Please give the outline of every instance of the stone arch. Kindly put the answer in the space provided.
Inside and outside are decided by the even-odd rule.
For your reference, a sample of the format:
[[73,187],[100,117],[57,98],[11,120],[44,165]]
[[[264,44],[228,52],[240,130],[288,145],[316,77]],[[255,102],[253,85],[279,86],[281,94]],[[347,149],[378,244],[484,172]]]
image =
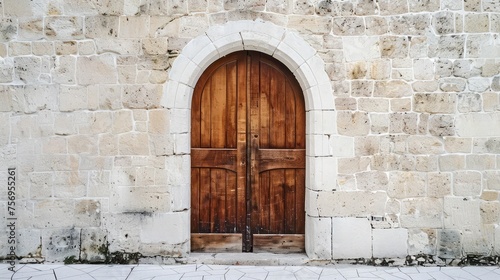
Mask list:
[[[272,56],[289,68],[299,82],[304,95],[306,111],[306,209],[306,251],[309,257],[319,259],[331,258],[331,236],[318,235],[325,232],[325,225],[317,215],[309,213],[308,209],[317,209],[312,198],[317,191],[332,190],[336,179],[336,166],[330,146],[330,136],[336,133],[336,119],[331,82],[324,68],[324,63],[315,50],[295,32],[268,22],[241,20],[211,27],[203,34],[190,41],[175,60],[170,71],[168,81],[162,97],[161,105],[170,110],[171,135],[174,142],[174,152],[182,154],[190,154],[190,114],[192,95],[197,81],[206,68],[219,58],[236,51],[245,50],[258,51]],[[181,204],[190,209],[190,182],[190,165],[184,161],[183,167],[170,181],[173,186],[184,190],[173,196],[174,205]]]

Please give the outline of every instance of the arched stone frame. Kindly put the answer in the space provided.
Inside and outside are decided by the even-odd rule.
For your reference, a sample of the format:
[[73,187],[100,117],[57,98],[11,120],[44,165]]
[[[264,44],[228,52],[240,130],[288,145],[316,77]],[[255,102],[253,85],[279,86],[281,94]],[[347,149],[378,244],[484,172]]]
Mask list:
[[[332,259],[332,234],[331,217],[318,217],[317,193],[321,191],[331,191],[335,188],[337,168],[333,140],[336,133],[336,116],[330,79],[324,70],[324,63],[315,50],[295,32],[268,22],[242,20],[211,27],[203,34],[190,41],[175,60],[170,70],[169,77],[162,99],[162,106],[170,110],[171,136],[174,142],[174,150],[176,154],[190,154],[190,113],[193,90],[198,79],[208,66],[221,57],[236,51],[245,50],[253,50],[271,55],[288,67],[295,76],[302,88],[305,100],[306,114],[306,234],[306,252],[310,259]],[[190,209],[190,161],[182,160],[182,166],[170,180],[171,186],[175,189],[172,193],[173,210]]]

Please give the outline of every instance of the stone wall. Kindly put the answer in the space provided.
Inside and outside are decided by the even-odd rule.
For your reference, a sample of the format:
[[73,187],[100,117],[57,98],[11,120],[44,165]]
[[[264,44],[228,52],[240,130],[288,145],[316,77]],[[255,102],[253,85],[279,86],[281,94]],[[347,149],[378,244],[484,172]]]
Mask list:
[[[317,74],[326,73],[333,94],[319,103],[323,108],[319,116],[313,105],[308,106],[308,187],[306,197],[308,256],[317,259],[397,258],[422,255],[454,260],[474,255],[500,256],[500,0],[354,0],[348,1],[278,0],[173,0],[169,1],[149,0],[0,0],[0,167],[0,181],[6,187],[9,167],[16,167],[17,256],[38,256],[57,261],[73,256],[83,261],[121,260],[134,252],[143,256],[186,257],[189,253],[189,146],[189,101],[190,86],[197,75],[182,83],[185,74],[172,66],[194,61],[185,55],[188,43],[207,40],[219,53],[246,48],[230,45],[230,35],[214,44],[210,31],[224,25],[228,33],[243,20],[265,23],[270,29],[250,32],[247,42],[260,32],[287,31],[256,49],[274,54],[288,66],[299,68],[307,63],[284,59],[292,54],[281,55],[265,46],[286,42],[286,34],[293,34],[308,44],[307,48],[297,47],[298,57],[313,49],[310,76],[306,70],[296,72],[307,100],[313,100],[311,80],[318,82]],[[8,238],[8,193],[4,186],[0,194],[0,257],[9,255]],[[171,88],[187,87],[185,96],[172,94]],[[196,64],[192,73],[202,74],[201,64]],[[200,57],[205,64],[215,57]]]

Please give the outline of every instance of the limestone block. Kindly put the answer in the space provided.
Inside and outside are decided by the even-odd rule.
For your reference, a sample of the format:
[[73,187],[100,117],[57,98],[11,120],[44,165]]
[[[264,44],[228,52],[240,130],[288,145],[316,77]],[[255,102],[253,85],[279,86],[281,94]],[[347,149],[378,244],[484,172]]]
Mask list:
[[76,171],[69,172],[63,171],[65,172],[55,172],[54,174],[53,189],[54,197],[59,198],[83,198],[86,194],[86,185],[88,180],[88,176],[86,172],[74,172]]
[[480,200],[465,199],[460,197],[444,197],[444,224],[445,228],[453,228],[458,229],[479,227],[481,222],[480,211]]
[[[500,202],[496,201],[482,201],[480,205],[480,212],[483,225],[484,224],[497,224],[499,220],[500,212]],[[498,197],[498,193],[495,192],[495,196]]]
[[466,161],[467,169],[476,170],[483,171],[481,170],[495,169],[495,155],[482,155],[484,154],[479,155],[475,154],[477,155],[467,155]]
[[454,113],[457,100],[456,94],[448,93],[416,93],[413,97],[414,101],[415,111],[419,112],[438,113]]
[[50,39],[59,39],[63,40],[80,39],[84,39],[83,30],[83,17],[75,16],[49,16],[44,19],[45,26],[44,27],[46,37]]
[[407,142],[408,147],[408,151],[413,154],[439,154],[443,152],[443,143],[438,138],[429,136],[409,136]]
[[[5,83],[9,83],[13,81],[14,68],[14,64],[12,59],[6,59],[0,58],[0,82]],[[10,97],[4,96],[3,97],[3,107],[2,111],[9,111],[11,106],[6,104],[11,103]],[[8,94],[8,91],[5,93]]]
[[389,118],[387,114],[378,114],[370,113],[369,115],[371,126],[370,130],[372,134],[383,134],[388,132],[389,128]]
[[186,242],[190,237],[189,225],[190,221],[189,220],[188,211],[182,211],[184,212],[164,213],[156,213],[144,219],[140,234],[141,241],[145,243],[156,243],[163,242],[169,244],[177,244]]
[[130,132],[133,130],[133,121],[132,112],[127,110],[128,111],[121,110],[120,111],[114,112],[113,113],[113,127],[112,129],[113,133],[117,134],[121,133]]
[[462,255],[462,249],[461,234],[459,230],[453,229],[442,229],[437,231],[438,232],[437,245],[438,251],[438,255],[440,258],[449,259],[460,258]]
[[75,256],[77,260],[80,254],[80,233],[81,229],[77,228],[64,228],[62,229],[47,229],[43,230],[42,237],[42,254],[47,260],[54,261],[64,261],[64,259],[73,256]]
[[333,259],[343,259],[366,258],[372,258],[372,229],[369,220],[366,218],[333,218],[332,222],[333,226],[333,235],[332,239],[333,247]]
[[458,136],[465,137],[496,137],[500,136],[500,126],[492,125],[493,124],[500,123],[500,112],[492,112],[490,113],[476,113],[462,114],[457,116],[455,123],[456,130]]
[[358,112],[339,111],[337,114],[337,126],[339,130],[339,134],[343,135],[352,136],[364,136],[369,133],[370,125],[370,121],[368,117],[368,113],[364,112]]
[[115,67],[115,60],[113,56],[105,54],[106,55],[101,55],[85,57],[82,56],[77,58],[77,78],[78,84],[84,85],[93,84],[112,84],[117,82],[117,75]]
[[444,197],[451,194],[451,184],[452,178],[451,173],[443,172],[430,172],[428,174],[427,197],[439,198]]
[[374,89],[374,83],[373,81],[361,80],[354,80],[352,81],[351,82],[351,96],[356,97],[371,97]]
[[464,113],[473,112],[477,112],[481,111],[482,107],[482,101],[481,96],[480,94],[468,93],[463,93],[458,95],[458,102],[457,107],[459,112]]
[[390,124],[389,131],[391,133],[399,133],[403,132],[407,134],[416,134],[417,130],[417,124],[418,118],[417,114],[413,113],[408,113],[404,112],[406,113],[393,113],[389,115],[389,120]]
[[318,192],[317,203],[320,216],[350,216],[352,217],[370,215],[376,215],[383,216],[385,212],[385,204],[388,196],[383,192],[352,191],[342,192],[338,191],[336,192]]
[[388,19],[384,17],[374,16],[370,17],[366,17],[365,19],[366,25],[366,35],[370,36],[375,35],[383,35],[387,33],[389,28]]
[[7,42],[17,37],[18,28],[17,25],[17,19],[13,18],[3,18],[1,19],[0,20],[0,42]]
[[148,34],[143,30],[148,30],[149,26],[149,16],[119,16],[119,27],[118,36],[121,38],[145,38]]
[[402,205],[401,212],[400,216],[401,226],[407,228],[442,228],[443,206],[442,199],[434,198],[429,198],[416,198],[406,199],[402,200]]
[[[299,15],[290,15],[288,22],[288,27],[296,30],[302,33],[319,34],[329,34],[332,29],[332,23],[330,19],[326,17],[309,16]],[[334,27],[335,25],[335,18],[334,20]],[[334,32],[335,34],[335,27]]]
[[165,38],[151,38],[143,39],[142,42],[142,47],[144,54],[153,55],[163,55],[167,54],[168,44],[167,38],[163,37]]
[[45,199],[43,200],[37,200],[34,204],[33,210],[32,210],[34,214],[33,225],[34,228],[50,228],[73,227],[74,225],[73,216],[74,218],[74,201],[71,199]]
[[476,171],[455,171],[454,174],[454,178],[453,191],[454,195],[459,196],[480,196],[482,190],[481,177],[481,173]]
[[408,254],[408,229],[373,229],[373,257],[378,258],[397,258],[406,257]]
[[432,25],[434,29],[437,34],[449,34],[454,33],[455,29],[455,16],[452,12],[446,11],[442,11],[433,15],[432,21]]
[[108,247],[107,240],[107,232],[99,228],[81,228],[80,260],[85,261],[92,263],[101,263],[105,261],[107,256],[104,254]]
[[464,254],[469,255],[486,255],[490,254],[493,248],[494,240],[494,225],[483,225],[479,228],[467,229],[462,231],[462,249]]
[[59,114],[56,114],[54,118],[54,133],[57,135],[66,135],[75,134],[76,132],[76,127],[75,122],[74,115],[63,113]]
[[8,52],[9,50],[9,56],[14,57],[14,56],[31,55],[31,43],[29,42],[10,42],[8,46],[9,47]]
[[412,96],[412,89],[410,85],[404,81],[400,80],[394,80],[390,81],[376,81],[373,96],[379,97],[396,98],[400,98],[406,96]]
[[85,40],[87,41],[82,41],[78,42],[78,53],[81,55],[91,55],[96,53],[96,48],[95,44],[93,40]]
[[171,156],[167,156],[165,160],[165,166],[175,166],[178,168],[167,169],[166,172],[167,180],[167,184],[170,185],[176,186],[189,184],[191,168],[190,157],[189,155],[175,155]]
[[395,98],[390,100],[390,107],[391,111],[396,112],[405,112],[410,111],[411,107],[411,103],[412,99],[410,98]]
[[452,153],[470,153],[472,149],[472,140],[471,138],[451,137],[445,137],[444,140],[444,147],[447,152]]
[[326,260],[332,258],[332,218],[324,218],[312,217],[308,215],[306,217],[306,232],[305,236],[306,252],[309,258],[314,259],[322,259]]
[[465,169],[466,165],[465,164],[465,156],[463,155],[450,154],[446,155],[443,155],[439,156],[439,167],[441,171],[450,171],[461,170]]
[[484,177],[484,188],[490,190],[500,190],[500,171],[485,171],[484,173],[483,171]]
[[86,228],[91,227],[99,227],[101,224],[101,216],[102,208],[100,202],[97,200],[86,199],[82,200],[79,200],[75,202],[74,214],[75,224],[76,227]]
[[370,162],[369,158],[365,157],[350,157],[346,158],[339,158],[338,161],[338,172],[344,174],[353,174],[359,172],[367,171],[370,164]]
[[466,44],[467,46],[465,56],[468,58],[493,58],[497,57],[499,49],[496,45],[492,44],[492,39],[491,34],[471,34],[467,36]]
[[341,36],[357,36],[365,34],[365,24],[362,17],[333,17],[333,34]]
[[74,136],[69,136],[67,139],[68,147],[68,151],[69,153],[80,154],[85,154],[96,155],[97,153],[97,140],[95,136],[79,135],[72,135]]
[[14,69],[15,79],[21,81],[21,83],[29,84],[38,83],[38,80],[41,73],[41,59],[38,57],[28,57],[25,56],[21,57],[14,57]]
[[429,46],[429,57],[435,57],[443,58],[458,59],[463,58],[464,54],[465,36],[461,35],[444,35],[439,37],[436,43],[431,43]]
[[476,77],[472,78],[469,78],[467,82],[468,82],[468,88],[473,92],[483,92],[488,90],[490,86],[490,79],[486,78]]
[[356,137],[355,140],[355,155],[358,156],[368,156],[373,155],[378,153],[380,149],[380,140],[378,137],[372,136],[369,136],[365,137]]
[[388,112],[389,110],[389,100],[381,98],[360,98],[359,101],[359,110],[363,111],[372,112]]
[[[500,111],[500,96],[498,93],[492,92],[484,92],[482,93],[483,101],[483,110],[486,112],[496,111]],[[497,82],[500,86],[500,77],[498,77]],[[492,88],[493,87],[493,83],[495,83],[495,78],[492,84]],[[497,89],[496,91],[500,91],[500,90]]]
[[131,252],[138,252],[140,243],[140,232],[144,217],[144,213],[122,213],[112,214],[112,213],[105,216],[103,228],[107,228],[107,241],[109,245],[109,252],[116,252],[120,251]]
[[118,36],[119,24],[119,17],[106,15],[99,16],[89,16],[85,17],[85,38],[107,38],[112,37],[114,38]]
[[349,157],[354,156],[354,140],[352,137],[338,136],[331,136],[329,139],[329,145],[332,152],[332,155],[338,157]]
[[306,159],[306,167],[310,172],[306,172],[306,187],[313,190],[330,191],[334,190],[336,187],[337,164],[337,159],[333,157],[311,157],[307,156]]
[[16,238],[17,239],[16,254],[19,257],[40,256],[40,252],[42,239],[42,235],[40,230],[36,229],[16,229],[17,233]]
[[454,116],[452,115],[431,115],[429,122],[429,131],[431,135],[438,136],[453,136],[455,133],[454,120]]
[[149,141],[148,134],[144,133],[129,132],[129,133],[120,134],[118,142],[120,155],[149,155],[149,144],[148,146]]
[[396,15],[408,13],[409,9],[408,8],[408,0],[380,0],[379,2],[379,6],[381,15]]
[[337,97],[335,100],[335,106],[336,110],[349,110],[353,111],[357,109],[357,100],[354,98],[349,98]]
[[163,91],[161,85],[130,85],[124,87],[122,98],[122,103],[125,108],[138,109],[150,109],[158,107]]
[[384,58],[405,58],[408,56],[409,44],[407,36],[383,36],[380,42],[381,56]]
[[425,173],[415,172],[396,172],[394,171],[389,173],[389,182],[387,190],[387,195],[392,198],[402,198],[421,197],[425,196],[426,193],[427,177]]
[[377,191],[382,190],[380,191],[386,190],[388,183],[388,177],[386,173],[381,171],[366,171],[368,172],[363,172],[355,174],[358,189],[365,191]]
[[140,186],[136,187],[132,186],[116,186],[112,191],[110,199],[110,211],[113,213],[122,213],[127,212],[134,213],[143,212],[147,213],[160,212],[168,212],[170,208],[170,195],[166,186]]
[[53,187],[53,174],[50,172],[36,172],[29,174],[30,180],[30,197],[35,199],[39,199],[48,198],[53,196],[52,185]]
[[362,61],[367,61],[380,58],[381,56],[378,38],[373,36],[369,37],[351,36],[352,37],[343,37],[344,56],[347,62]]
[[399,155],[391,154],[377,154],[372,157],[370,165],[370,168],[374,170],[387,171],[398,170],[400,167],[400,157]]
[[[363,62],[359,62],[349,63],[345,65],[347,74],[346,75],[348,79],[363,79],[367,77],[368,70],[366,64],[363,60]],[[337,68],[339,64],[331,64],[333,65],[337,65],[334,69],[327,69],[327,70],[331,79],[335,80],[341,77],[335,77],[339,74],[334,73],[340,69],[336,69],[335,68]]]
[[[54,67],[51,72],[52,72],[53,82],[63,84],[74,84],[76,80],[75,76],[75,72],[76,58],[72,56],[58,56],[56,58]],[[86,106],[86,101],[85,104]]]
[[491,138],[478,138],[474,139],[473,148],[473,153],[495,153],[495,154],[499,153],[500,149],[500,138],[498,137],[493,137]]
[[418,255],[422,254],[431,255],[435,255],[437,248],[436,249],[437,243],[437,229],[408,229],[408,255]]
[[87,88],[79,86],[62,86],[61,91],[59,97],[59,110],[62,112],[70,112],[72,111],[88,109],[88,101]]
[[123,5],[123,0],[114,1],[110,0],[105,0],[97,2],[93,2],[78,0],[67,0],[60,3],[62,4],[61,11],[64,10],[64,14],[75,15],[94,15],[98,13],[107,14],[112,14],[111,9],[103,9],[115,1],[118,6],[119,4]]
[[114,53],[125,55],[136,55],[140,54],[141,48],[141,44],[140,39],[132,39],[110,38],[95,38],[96,49],[98,54],[104,54],[109,52]]
[[459,78],[443,78],[439,80],[439,87],[442,91],[449,92],[459,92],[464,91],[466,86],[467,82],[465,79]]
[[[422,14],[414,14],[404,15],[400,17],[393,17],[390,22],[390,26],[389,30],[394,34],[401,35],[425,35],[427,30],[430,25],[430,14],[420,13]],[[392,1],[388,1],[392,4],[389,5],[394,5]]]
[[464,17],[465,22],[464,27],[464,31],[468,33],[480,33],[489,32],[489,19],[488,14],[472,13],[467,13]]

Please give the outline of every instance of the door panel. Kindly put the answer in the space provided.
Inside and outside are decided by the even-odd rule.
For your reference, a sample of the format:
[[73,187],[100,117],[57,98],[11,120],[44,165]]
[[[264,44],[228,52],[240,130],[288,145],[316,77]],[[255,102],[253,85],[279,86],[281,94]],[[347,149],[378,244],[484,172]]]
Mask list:
[[288,69],[269,56],[253,52],[237,52],[217,61],[206,70],[195,87],[192,106],[192,149],[191,153],[192,171],[192,199],[191,230],[193,234],[192,250],[217,251],[233,249],[236,238],[232,234],[242,234],[242,251],[263,250],[291,251],[303,250],[305,173],[305,114],[303,96],[295,79]]

